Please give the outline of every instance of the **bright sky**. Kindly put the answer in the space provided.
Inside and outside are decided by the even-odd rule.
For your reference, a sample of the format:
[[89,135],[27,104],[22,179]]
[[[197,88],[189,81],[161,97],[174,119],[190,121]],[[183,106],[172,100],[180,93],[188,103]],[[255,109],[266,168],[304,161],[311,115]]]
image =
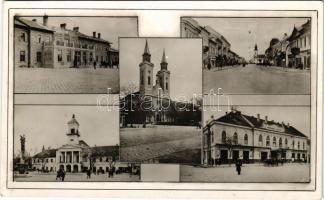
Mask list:
[[[201,94],[202,90],[202,39],[186,39],[170,38],[166,39],[150,38],[148,40],[149,49],[151,54],[151,61],[154,65],[153,77],[154,75],[153,83],[155,83],[155,76],[158,70],[160,70],[160,65],[163,53],[163,48],[165,49],[168,65],[168,69],[170,72],[170,95],[173,100],[180,95],[185,96],[187,100],[190,100],[194,93]],[[120,84],[121,88],[134,84],[139,87],[139,65],[142,61],[142,55],[144,51],[145,43],[145,38],[120,38]]]
[[307,18],[193,18],[201,25],[206,26],[208,25],[224,36],[231,44],[231,49],[239,55],[243,57],[248,60],[251,59],[254,53],[254,47],[256,43],[258,46],[259,54],[264,54],[265,50],[269,47],[270,40],[273,38],[283,39],[284,33],[290,35],[295,24],[296,27],[301,25],[307,21]]
[[25,134],[26,138],[26,151],[33,153],[41,151],[43,144],[45,148],[49,147],[56,148],[66,144],[67,139],[66,135],[67,131],[67,123],[71,118],[74,113],[76,118],[80,125],[79,130],[81,135],[80,139],[85,141],[90,147],[95,145],[99,146],[114,145],[119,144],[119,115],[117,111],[102,111],[96,106],[15,106],[14,135],[14,149],[15,153],[20,152],[20,137],[18,136]]
[[[65,23],[67,24],[67,29],[72,29],[77,26],[79,27],[79,31],[92,37],[93,32],[101,33],[101,38],[107,40],[112,43],[112,48],[118,49],[118,37],[138,37],[138,26],[136,17],[53,17],[49,16],[48,21],[48,26],[53,26],[60,27],[60,24]],[[24,17],[27,19],[37,19],[38,22],[42,23],[42,17]]]
[[[268,120],[273,120],[276,122],[283,122],[286,124],[288,123],[304,134],[309,137],[310,135],[310,106],[298,106],[294,107],[286,106],[237,106],[236,109],[242,112],[242,114],[253,116],[257,117],[257,114],[260,114],[260,119],[265,119],[265,116],[268,116]],[[208,107],[205,109],[209,110],[203,113],[204,123],[205,125],[206,120],[210,119],[211,115],[214,115],[215,120],[216,119],[224,115],[227,110],[229,112],[227,106],[220,106],[218,109],[222,111],[211,111]],[[217,110],[216,106],[213,110]]]

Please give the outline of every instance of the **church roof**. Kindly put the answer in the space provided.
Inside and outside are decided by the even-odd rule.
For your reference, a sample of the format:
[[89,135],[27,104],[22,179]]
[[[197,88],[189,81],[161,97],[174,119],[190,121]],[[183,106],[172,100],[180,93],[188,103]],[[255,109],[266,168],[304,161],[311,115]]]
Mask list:
[[146,39],[145,49],[144,50],[144,54],[150,54],[149,48],[147,40]]
[[69,122],[68,120],[68,124],[74,124],[74,123],[78,125],[79,125],[78,121],[75,119],[75,115],[73,113],[72,118]]
[[39,153],[38,153],[32,157],[36,158],[45,158],[56,157],[56,153],[57,149],[48,149],[43,151]]
[[243,114],[239,111],[231,111],[225,115],[215,120],[210,121],[209,124],[213,122],[213,121],[242,126],[250,128],[256,128],[268,130],[272,130],[273,129],[268,129],[264,126],[265,124],[269,125],[273,125],[284,130],[285,133],[290,135],[302,137],[307,137],[302,133],[298,130],[292,126],[282,123],[271,121],[266,121],[262,119],[259,119],[253,116],[250,116]]
[[163,54],[162,58],[161,63],[167,63],[167,61],[165,53],[165,49],[163,49]]

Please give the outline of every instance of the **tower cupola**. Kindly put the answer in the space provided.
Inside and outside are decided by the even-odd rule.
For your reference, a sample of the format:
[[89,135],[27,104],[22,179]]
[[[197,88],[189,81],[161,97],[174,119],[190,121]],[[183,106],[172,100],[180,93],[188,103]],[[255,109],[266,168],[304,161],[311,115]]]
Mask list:
[[151,60],[151,55],[149,49],[148,43],[146,39],[146,42],[143,55],[142,54],[143,62],[147,61],[148,62],[152,61]]

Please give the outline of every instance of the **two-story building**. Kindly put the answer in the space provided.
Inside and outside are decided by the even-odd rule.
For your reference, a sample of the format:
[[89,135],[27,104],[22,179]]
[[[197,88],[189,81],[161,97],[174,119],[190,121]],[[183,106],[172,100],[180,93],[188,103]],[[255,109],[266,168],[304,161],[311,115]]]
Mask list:
[[215,165],[215,163],[224,163],[233,162],[238,159],[244,160],[242,162],[248,163],[256,161],[260,162],[269,159],[275,159],[287,161],[296,161],[305,162],[309,161],[309,156],[308,137],[289,124],[281,123],[270,120],[265,115],[265,119],[261,119],[259,113],[256,117],[243,114],[239,111],[234,110],[215,120],[212,115],[203,129],[202,148],[202,164],[207,165]]

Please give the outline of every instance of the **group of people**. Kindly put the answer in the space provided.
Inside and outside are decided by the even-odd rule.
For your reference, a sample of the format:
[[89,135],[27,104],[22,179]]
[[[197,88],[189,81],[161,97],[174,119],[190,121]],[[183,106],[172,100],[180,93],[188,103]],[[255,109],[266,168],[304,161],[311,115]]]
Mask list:
[[64,181],[66,173],[64,169],[60,168],[57,172],[56,180],[59,180]]
[[[108,172],[108,178],[113,178],[114,174],[116,170],[114,166],[110,166],[112,167],[109,167]],[[87,177],[87,179],[91,179],[92,170],[91,169],[87,169],[86,171]],[[100,171],[98,171],[100,170],[96,171],[97,175],[99,175]]]

